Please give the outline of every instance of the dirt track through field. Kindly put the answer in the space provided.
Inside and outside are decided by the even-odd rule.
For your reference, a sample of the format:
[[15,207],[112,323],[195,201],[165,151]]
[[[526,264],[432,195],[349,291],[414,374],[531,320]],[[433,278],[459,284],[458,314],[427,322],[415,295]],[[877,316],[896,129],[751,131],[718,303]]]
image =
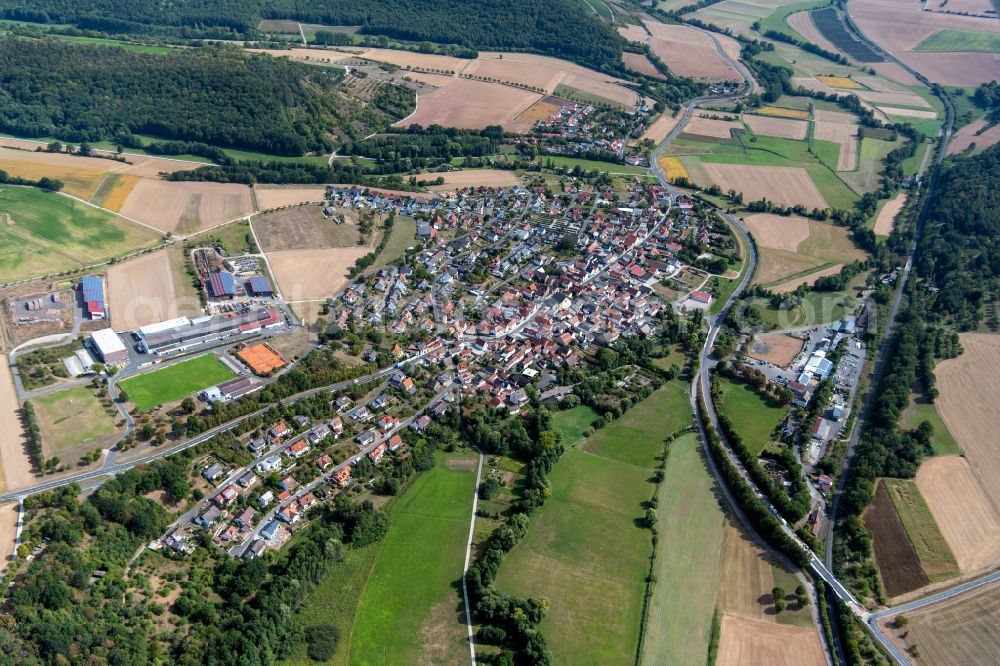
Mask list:
[[807,208],[828,208],[827,203],[806,170],[799,167],[751,166],[747,165],[703,163],[703,167],[710,178],[725,192],[731,189],[743,193],[745,202],[756,201],[764,198],[784,206],[803,205]]
[[995,507],[1000,507],[1000,431],[996,426],[997,396],[1000,396],[1000,336],[976,333],[961,333],[960,340],[965,353],[954,359],[946,360],[938,364],[935,370],[939,395],[936,405],[941,416],[949,430],[961,446],[974,472],[981,481],[986,492]]
[[716,665],[723,666],[825,666],[826,660],[817,631],[808,629],[723,615]]
[[14,489],[27,487],[33,484],[35,480],[30,460],[27,454],[26,443],[19,415],[20,408],[5,350],[0,362],[0,433],[4,433],[0,440],[0,460],[3,466],[3,488]]
[[873,228],[875,235],[889,235],[894,227],[894,222],[896,217],[902,209],[905,203],[907,195],[905,192],[901,192],[893,199],[887,202],[880,211]]
[[927,503],[936,522],[952,551],[963,574],[969,574],[1000,561],[1000,514],[990,502],[966,459],[960,456],[931,457],[920,465],[916,478],[916,484]]
[[182,297],[178,294],[169,255],[170,251],[181,252],[177,249],[165,249],[142,255],[114,265],[108,269],[107,276],[109,303],[112,327],[119,332],[183,315],[199,313],[200,304],[196,296],[192,294]]

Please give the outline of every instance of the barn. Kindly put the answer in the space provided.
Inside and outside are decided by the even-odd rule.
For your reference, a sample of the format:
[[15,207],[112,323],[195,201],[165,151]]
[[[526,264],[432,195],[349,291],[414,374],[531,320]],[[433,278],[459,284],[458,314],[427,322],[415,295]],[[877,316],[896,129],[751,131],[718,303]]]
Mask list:
[[81,284],[81,291],[84,307],[90,319],[95,320],[105,319],[107,315],[106,311],[104,283],[102,276],[83,276]]
[[209,281],[208,285],[211,296],[218,299],[230,299],[236,296],[236,289],[235,280],[233,274],[227,271],[217,271],[209,275]]
[[251,293],[256,296],[261,296],[272,297],[274,293],[272,286],[268,278],[263,275],[253,275],[249,281],[249,285]]

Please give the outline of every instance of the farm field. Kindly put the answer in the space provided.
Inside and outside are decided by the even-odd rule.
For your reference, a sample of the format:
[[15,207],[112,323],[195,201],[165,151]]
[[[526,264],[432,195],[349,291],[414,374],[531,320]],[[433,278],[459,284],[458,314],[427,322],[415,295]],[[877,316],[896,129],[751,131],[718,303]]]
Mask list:
[[11,435],[0,439],[0,461],[2,465],[0,472],[0,488],[22,488],[31,485],[35,480],[31,461],[27,453],[27,442],[20,420],[19,410],[21,406],[16,393],[10,368],[7,358],[0,360],[0,430]]
[[903,524],[910,541],[916,551],[922,567],[930,582],[937,582],[957,576],[959,571],[954,557],[915,482],[911,480],[886,478],[882,481]]
[[117,212],[119,211],[139,179],[137,176],[114,174],[108,174],[100,184],[89,201],[98,206]]
[[708,23],[731,29],[734,33],[755,37],[760,37],[750,28],[753,23],[768,16],[784,3],[779,0],[725,0],[702,9],[690,15]]
[[264,211],[269,209],[325,200],[326,191],[324,187],[262,186],[258,184],[254,186],[254,194],[260,210]]
[[552,429],[560,434],[560,443],[565,447],[573,446],[581,440],[584,432],[599,416],[593,409],[585,405],[579,405],[572,408],[555,412],[552,416]]
[[645,20],[645,28],[635,25],[619,28],[619,33],[629,40],[648,44],[655,55],[661,59],[675,75],[712,80],[741,81],[740,75],[717,51],[711,37],[695,28],[684,25],[665,24],[655,20]]
[[129,399],[140,412],[160,405],[180,399],[208,387],[235,377],[234,373],[213,354],[204,354],[194,358],[140,374],[121,381],[118,385],[125,390]]
[[753,666],[757,664],[767,664],[777,666],[821,666],[826,663],[826,657],[816,631],[792,626],[770,623],[723,615],[722,620],[718,655],[715,663],[719,666]]
[[[534,514],[526,537],[510,551],[501,568],[495,584],[500,591],[548,598],[549,613],[539,628],[545,634],[555,664],[601,663],[606,664],[634,664],[651,545],[649,532],[636,523],[653,488],[649,481],[659,451],[648,445],[627,454],[635,463],[622,462],[621,445],[634,424],[627,421],[635,410],[666,409],[671,415],[672,391],[679,391],[679,383],[664,386],[623,416],[599,431],[604,439],[596,449],[588,441],[567,449],[549,476],[552,495],[543,507]],[[689,411],[674,422],[657,420],[655,428],[646,427],[645,440],[662,440],[678,422],[685,425],[690,418]],[[602,546],[614,542],[614,549]]]
[[659,166],[667,180],[673,182],[680,178],[688,178],[689,176],[684,166],[677,157],[660,157],[658,161]]
[[[997,655],[1000,651],[1000,635],[996,630],[1000,617],[1000,583],[992,583],[952,599],[906,614],[908,622],[905,628],[888,632],[894,637],[895,642],[905,648],[916,646],[919,652],[919,658],[915,660],[916,664],[942,666],[984,666],[995,663]],[[899,638],[905,631],[906,639]]]
[[668,113],[663,113],[648,127],[640,139],[648,139],[658,144],[662,142],[679,121],[679,117],[672,116]]
[[756,214],[746,217],[745,222],[757,242],[759,251],[759,266],[753,282],[775,290],[791,284],[790,291],[803,282],[815,281],[822,271],[837,272],[843,264],[866,258],[865,252],[854,244],[848,229],[798,216],[781,216],[773,214]]
[[914,50],[932,52],[967,52],[1000,53],[1000,33],[993,33],[968,30],[943,29],[932,34],[917,45]]
[[4,186],[0,191],[0,268],[0,281],[9,281],[74,269],[137,249],[153,245],[159,239],[155,233],[117,217],[60,195],[42,191],[35,188]]
[[961,574],[970,574],[991,565],[1000,560],[1000,514],[989,501],[982,487],[965,458],[957,455],[933,457],[923,462],[917,472],[915,483],[928,506],[930,512],[953,553]]
[[895,507],[893,500],[885,484],[880,481],[876,483],[874,499],[864,512],[863,520],[865,525],[872,534],[875,557],[886,593],[890,597],[896,597],[928,585],[930,581],[922,566],[917,552],[909,537],[905,526]]
[[89,200],[112,167],[119,166],[116,162],[91,158],[45,153],[26,152],[9,148],[0,148],[0,169],[13,176],[36,180],[45,177],[61,180],[64,184],[63,190],[67,193],[85,200]]
[[267,253],[289,250],[301,250],[358,247],[361,240],[356,211],[339,208],[337,214],[344,222],[339,224],[324,215],[322,206],[315,204],[304,204],[257,216],[252,219],[251,224],[263,251]]
[[16,537],[17,524],[19,517],[19,502],[7,502],[0,505],[0,565],[5,567],[8,562],[13,559],[14,545]]
[[[687,387],[684,383],[675,380],[665,384],[647,399],[634,406],[615,422],[613,428],[607,426],[597,431],[581,445],[582,449],[599,456],[639,466],[650,466],[652,461],[661,451],[664,437],[690,425],[692,417]],[[657,428],[649,428],[651,423],[657,423]]]
[[501,169],[465,169],[437,174],[433,174],[434,177],[440,176],[444,178],[444,184],[429,186],[429,190],[436,192],[453,190],[457,188],[486,186],[487,187],[512,187],[521,183],[513,171]]
[[[921,11],[921,6],[902,0],[884,0],[878,3],[850,0],[849,9],[855,21],[868,37],[934,82],[952,86],[973,86],[996,78],[996,60],[994,54],[971,52],[939,52],[918,50],[920,44],[940,30],[970,31],[991,34],[1000,33],[1000,25],[976,17]],[[944,44],[954,40],[947,33],[941,39]]]
[[397,122],[395,127],[407,127],[415,123],[426,127],[433,124],[466,129],[482,129],[491,125],[499,125],[508,131],[525,132],[531,128],[527,123],[514,120],[544,96],[540,94],[508,86],[466,79],[451,78],[443,85],[431,92],[418,96],[416,112]]
[[958,130],[948,147],[948,155],[954,155],[974,147],[976,153],[1000,142],[1000,124],[987,127],[986,119],[978,119]]
[[858,125],[853,123],[830,123],[823,121],[815,121],[814,126],[814,136],[818,143],[822,141],[829,141],[835,143],[840,148],[835,160],[820,160],[838,171],[850,171],[857,168],[858,132]]
[[903,144],[903,140],[889,141],[867,137],[861,139],[855,170],[838,172],[837,176],[856,193],[864,193],[873,191],[879,187],[881,173],[884,167],[884,159],[891,151]]
[[994,505],[1000,504],[1000,485],[996,478],[1000,470],[1000,436],[995,426],[996,396],[1000,394],[1000,336],[976,333],[962,333],[959,340],[965,352],[958,357],[940,362],[935,369],[939,394],[936,404],[937,409],[948,429],[960,445],[972,468]]
[[891,233],[895,223],[895,219],[904,206],[907,196],[906,192],[900,192],[895,198],[889,201],[883,206],[879,212],[874,225],[873,230],[876,235],[887,236]]
[[199,297],[184,269],[183,247],[173,246],[134,257],[108,267],[107,282],[110,313],[112,327],[119,331],[131,330],[145,325],[181,316],[194,316],[201,313]]
[[656,78],[665,78],[645,54],[637,53],[623,52],[622,57],[623,64],[630,70]]
[[44,454],[46,458],[57,456],[65,463],[72,465],[81,457],[95,448],[109,448],[117,439],[121,429],[115,424],[119,415],[116,409],[103,406],[92,387],[69,388],[32,399],[42,434]]
[[765,361],[780,367],[785,367],[797,356],[804,346],[803,340],[783,333],[770,333],[754,337],[754,347],[746,354],[752,358]]
[[756,456],[761,452],[772,438],[772,432],[785,417],[788,410],[772,399],[761,396],[755,389],[741,381],[727,380],[722,381],[722,401],[721,410],[731,421],[750,451]]
[[435,468],[421,474],[393,508],[391,524],[361,597],[350,642],[350,663],[358,665],[396,663],[456,663],[469,656],[465,624],[459,619],[460,593],[453,585],[461,579],[475,484],[475,457],[470,454],[439,455]]
[[314,250],[305,249],[270,252],[266,254],[271,271],[284,298],[289,301],[310,300],[320,300],[330,297],[341,289],[349,282],[348,271],[363,256],[371,252],[372,248],[357,246]]
[[252,213],[254,209],[250,190],[246,185],[223,183],[191,182],[173,182],[144,178],[135,184],[121,208],[121,214],[149,225],[165,233],[190,234]]
[[[659,520],[657,524],[658,544],[654,571],[656,578],[649,603],[646,633],[641,662],[645,666],[664,664],[702,664],[706,662],[719,581],[722,548],[725,531],[726,515],[696,434],[688,433],[670,443],[664,481],[661,485],[658,501]],[[698,581],[698,585],[690,585],[689,581]]]
[[805,140],[809,124],[799,120],[782,118],[770,116],[762,116],[746,114],[743,119],[754,133],[759,135],[798,140]]

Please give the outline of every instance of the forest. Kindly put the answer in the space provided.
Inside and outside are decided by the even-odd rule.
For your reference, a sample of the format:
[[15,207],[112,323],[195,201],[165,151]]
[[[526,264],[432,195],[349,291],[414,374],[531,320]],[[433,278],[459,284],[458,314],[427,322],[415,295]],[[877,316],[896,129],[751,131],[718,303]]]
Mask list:
[[122,135],[147,134],[162,138],[297,156],[312,151],[329,151],[332,137],[362,136],[397,119],[381,108],[396,110],[396,106],[362,102],[342,88],[342,70],[314,67],[225,48],[178,49],[176,54],[141,54],[115,48],[76,45],[53,40],[0,39],[0,130],[31,137],[53,137],[74,142],[114,141]]
[[598,68],[619,65],[624,40],[610,27],[590,17],[584,5],[576,0],[481,0],[472,3],[465,0],[284,0],[183,0],[169,3],[138,2],[124,3],[109,0],[7,0],[0,13],[3,17],[42,23],[70,24],[115,34],[160,35],[195,38],[256,38],[256,27],[261,19],[292,19],[315,24],[361,26],[360,33],[414,41],[427,41],[487,50],[523,50],[555,55]]

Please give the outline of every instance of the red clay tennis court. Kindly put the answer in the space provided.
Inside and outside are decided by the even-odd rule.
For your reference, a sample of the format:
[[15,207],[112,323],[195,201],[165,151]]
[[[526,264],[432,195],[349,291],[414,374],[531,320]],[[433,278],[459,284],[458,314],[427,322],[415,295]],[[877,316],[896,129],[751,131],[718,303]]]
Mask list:
[[248,364],[255,373],[262,375],[266,374],[285,365],[286,361],[277,353],[265,344],[261,343],[237,352],[237,354],[242,360]]

